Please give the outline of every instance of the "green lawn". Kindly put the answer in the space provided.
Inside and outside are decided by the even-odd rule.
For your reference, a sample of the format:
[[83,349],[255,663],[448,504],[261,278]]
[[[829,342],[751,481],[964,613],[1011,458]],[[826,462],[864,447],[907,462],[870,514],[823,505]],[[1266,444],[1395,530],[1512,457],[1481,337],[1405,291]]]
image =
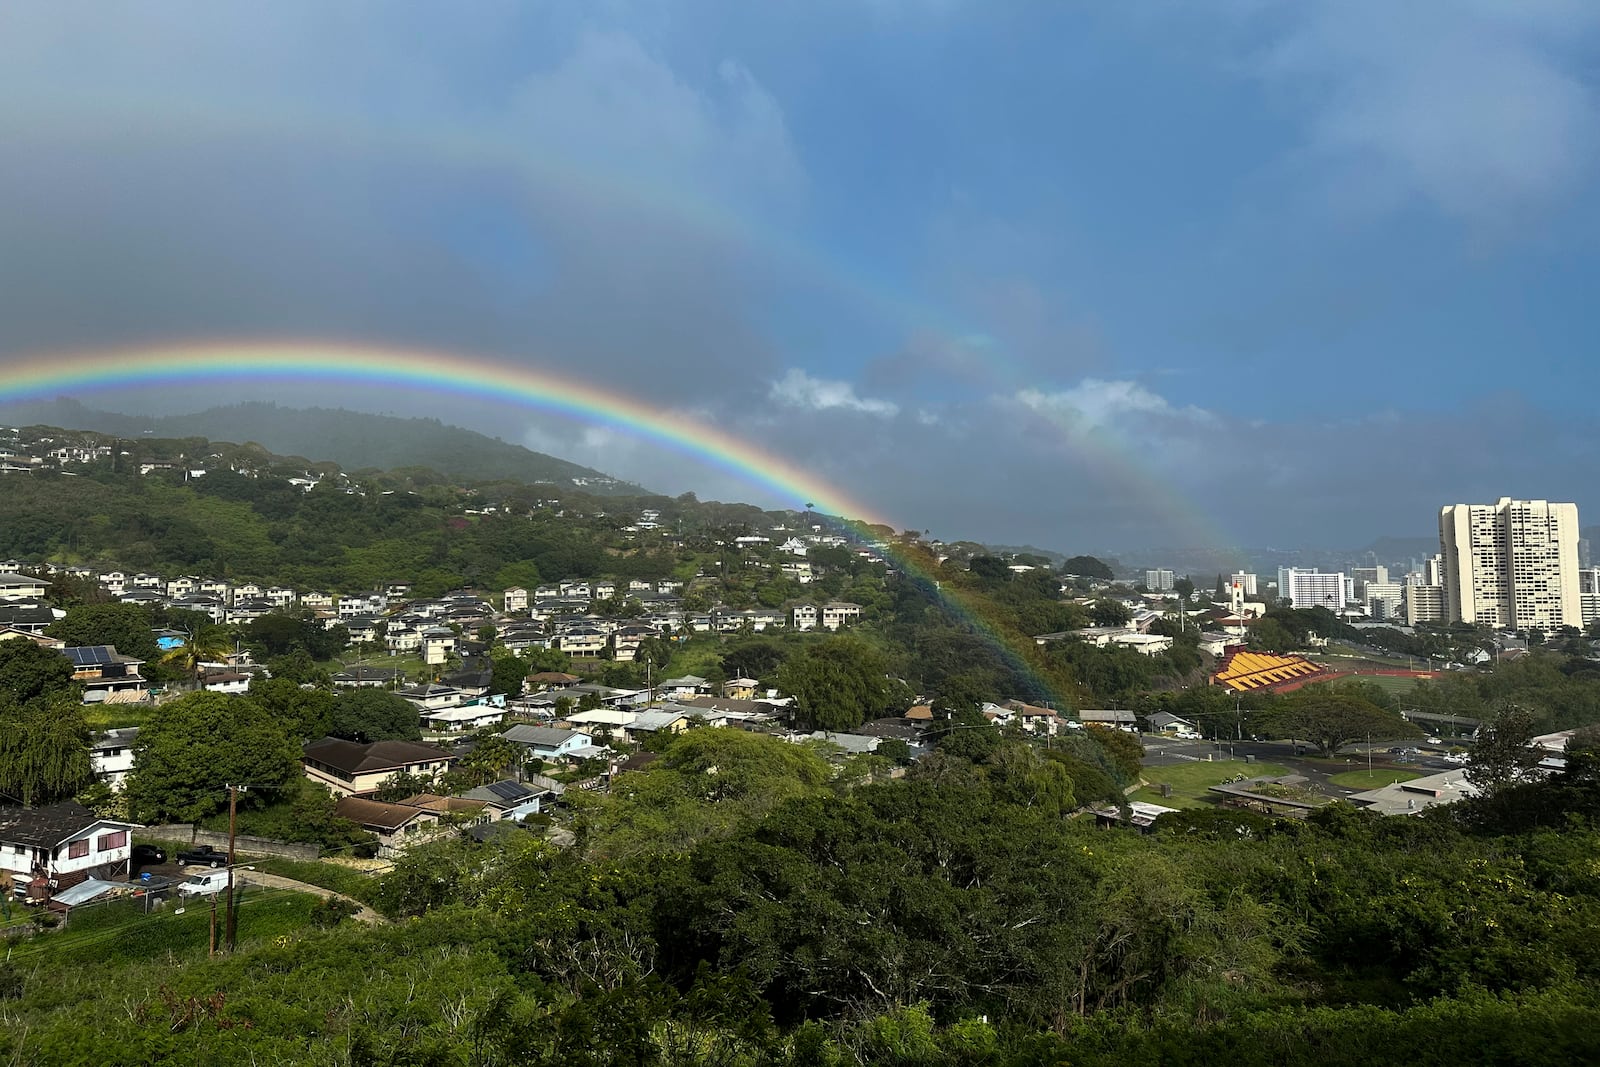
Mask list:
[[1361,674],[1352,679],[1346,679],[1372,684],[1392,695],[1409,695],[1414,688],[1418,680],[1414,678],[1385,675],[1371,675]]
[[[1248,776],[1281,776],[1291,772],[1282,765],[1264,762],[1249,763],[1236,759],[1211,762],[1197,762],[1144,769],[1142,777],[1149,784],[1131,795],[1130,799],[1176,808],[1190,808],[1208,806],[1214,802],[1208,788],[1240,774]],[[1159,787],[1162,782],[1172,785],[1172,796],[1163,797]]]
[[[65,929],[39,934],[15,944],[10,953],[13,959],[47,961],[54,964],[160,959],[171,953],[179,955],[204,954],[207,950],[211,917],[211,898],[182,902],[174,901],[149,914],[143,913],[141,901],[125,898],[75,910]],[[304,893],[248,886],[236,898],[238,938],[241,943],[289,934],[305,925],[318,898]],[[217,917],[220,938],[223,921],[223,902],[219,894]]]
[[1346,771],[1330,775],[1329,782],[1346,788],[1363,789],[1373,789],[1398,782],[1403,782],[1422,777],[1419,772],[1380,767],[1376,767],[1370,772],[1364,768]]
[[154,708],[147,704],[130,705],[126,704],[92,704],[83,706],[83,715],[85,723],[93,730],[102,731],[109,729],[144,725]]

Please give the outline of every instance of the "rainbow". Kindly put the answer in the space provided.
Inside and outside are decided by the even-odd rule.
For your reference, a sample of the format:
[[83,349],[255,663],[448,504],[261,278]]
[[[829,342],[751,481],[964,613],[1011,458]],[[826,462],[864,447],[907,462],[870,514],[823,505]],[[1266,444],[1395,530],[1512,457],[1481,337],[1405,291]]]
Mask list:
[[[631,397],[548,372],[452,353],[342,343],[227,341],[36,355],[8,360],[0,374],[0,402],[15,402],[71,392],[93,392],[116,388],[234,382],[363,385],[423,390],[549,412],[657,442],[782,498],[813,505],[824,514],[838,516],[841,528],[856,536],[852,523],[890,525],[865,504],[812,473],[741,438],[694,419],[652,407]],[[964,623],[983,636],[1014,672],[1051,697],[1055,694],[1016,648],[914,558],[890,545],[886,555],[903,573],[945,602]]]

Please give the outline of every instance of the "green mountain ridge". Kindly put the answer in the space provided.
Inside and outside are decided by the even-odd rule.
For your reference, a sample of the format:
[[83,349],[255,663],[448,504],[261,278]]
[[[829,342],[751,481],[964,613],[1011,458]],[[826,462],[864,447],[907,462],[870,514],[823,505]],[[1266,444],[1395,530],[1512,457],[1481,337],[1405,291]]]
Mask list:
[[0,418],[12,425],[45,425],[129,436],[146,435],[170,438],[199,437],[242,444],[253,441],[274,453],[333,461],[347,470],[425,467],[449,477],[471,481],[510,479],[522,482],[578,486],[594,496],[651,496],[647,489],[593,469],[432,418],[410,418],[317,407],[293,408],[266,402],[248,402],[186,414],[163,416],[137,416],[93,409],[69,397],[0,409]]

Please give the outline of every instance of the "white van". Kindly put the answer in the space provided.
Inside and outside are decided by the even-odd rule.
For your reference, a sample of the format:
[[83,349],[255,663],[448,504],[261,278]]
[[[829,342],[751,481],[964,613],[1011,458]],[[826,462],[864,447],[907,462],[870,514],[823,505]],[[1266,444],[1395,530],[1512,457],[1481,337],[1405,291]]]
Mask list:
[[177,893],[183,897],[195,897],[215,894],[224,890],[228,884],[229,872],[225,870],[218,870],[193,875],[177,886]]

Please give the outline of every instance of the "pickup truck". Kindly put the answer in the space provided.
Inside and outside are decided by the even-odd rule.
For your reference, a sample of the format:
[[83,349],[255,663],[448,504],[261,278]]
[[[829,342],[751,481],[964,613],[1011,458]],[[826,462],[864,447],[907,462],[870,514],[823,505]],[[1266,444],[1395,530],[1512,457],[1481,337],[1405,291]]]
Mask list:
[[208,866],[213,868],[225,866],[228,858],[227,853],[208,845],[203,845],[181,850],[177,854],[177,864],[181,867],[191,864]]

